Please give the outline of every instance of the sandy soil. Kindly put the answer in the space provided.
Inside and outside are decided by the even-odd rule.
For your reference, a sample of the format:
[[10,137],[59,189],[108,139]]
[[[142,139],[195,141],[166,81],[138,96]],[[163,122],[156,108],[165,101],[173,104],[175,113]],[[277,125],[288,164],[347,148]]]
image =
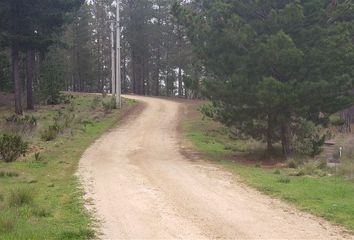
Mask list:
[[187,155],[181,153],[178,131],[178,121],[182,103],[162,99],[133,97],[144,102],[146,107],[138,113],[130,115],[123,125],[105,135],[88,149],[81,160],[79,170],[87,195],[93,206],[87,206],[96,210],[97,218],[102,221],[99,225],[102,239],[345,239],[353,238],[340,229],[316,217],[298,211],[279,201],[263,195],[239,183],[237,179],[217,166],[207,162],[188,159]]

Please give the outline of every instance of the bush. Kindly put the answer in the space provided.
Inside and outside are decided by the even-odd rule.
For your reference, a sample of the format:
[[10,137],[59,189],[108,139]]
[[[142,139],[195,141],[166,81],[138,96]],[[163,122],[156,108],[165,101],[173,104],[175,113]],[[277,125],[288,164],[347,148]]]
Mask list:
[[294,130],[294,135],[295,137],[293,145],[294,152],[299,155],[315,157],[321,153],[323,144],[324,144],[326,139],[330,137],[330,133],[328,132],[323,133],[323,129],[319,126],[316,126],[313,122],[302,119],[299,119]]
[[342,116],[337,115],[333,115],[331,116],[330,116],[329,120],[332,125],[335,126],[341,126],[345,124],[345,120],[340,117]]
[[48,126],[48,128],[41,132],[41,139],[44,141],[51,141],[55,139],[58,135],[60,130],[60,126],[58,124],[55,124]]
[[342,157],[340,164],[337,165],[336,174],[342,176],[343,176],[350,179],[354,179],[354,159],[352,158],[344,157],[343,159]]
[[27,204],[28,205],[33,203],[33,191],[32,193],[31,189],[25,188],[16,188],[11,191],[9,197],[9,205],[12,207],[17,207],[22,206]]
[[13,135],[3,134],[0,138],[0,155],[2,159],[6,162],[12,162],[18,159],[21,155],[25,155],[27,151],[28,145],[27,143],[23,141],[21,137],[17,135]]
[[23,133],[30,132],[37,126],[38,122],[37,118],[34,116],[30,116],[26,115],[26,116],[13,115],[5,118],[6,121],[9,126],[10,131],[19,133]]
[[107,114],[111,112],[112,112],[112,110],[117,108],[116,102],[116,98],[115,97],[111,97],[108,101],[104,100],[103,99],[102,104],[105,114]]
[[96,109],[97,107],[97,105],[98,107],[101,100],[101,97],[100,96],[96,96],[92,101],[91,106],[90,106],[92,110]]
[[299,164],[299,162],[294,159],[289,159],[287,162],[287,167],[290,168],[295,168],[293,169],[298,168]]
[[25,115],[27,116],[11,115],[13,116],[7,117],[5,118],[6,122],[11,123],[26,124],[34,126],[38,125],[37,124],[37,118],[33,116],[31,116]]

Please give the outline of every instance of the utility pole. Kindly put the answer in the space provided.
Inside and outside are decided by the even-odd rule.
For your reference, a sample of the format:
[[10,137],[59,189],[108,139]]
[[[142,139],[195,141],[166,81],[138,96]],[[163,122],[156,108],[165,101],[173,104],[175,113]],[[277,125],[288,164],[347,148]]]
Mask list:
[[116,0],[116,78],[117,94],[116,98],[117,102],[117,107],[120,108],[122,107],[121,88],[121,53],[120,34],[120,30],[121,32],[120,25],[120,0]]
[[112,78],[111,82],[112,90],[111,92],[113,97],[114,96],[116,95],[116,79],[115,62],[115,52],[114,35],[114,23],[112,20],[111,25],[111,74]]

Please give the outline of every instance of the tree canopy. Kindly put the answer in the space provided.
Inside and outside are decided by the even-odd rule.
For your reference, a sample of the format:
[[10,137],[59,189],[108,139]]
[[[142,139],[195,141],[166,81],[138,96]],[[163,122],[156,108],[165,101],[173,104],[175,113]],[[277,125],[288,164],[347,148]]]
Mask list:
[[350,1],[305,0],[301,1],[274,0],[270,1],[212,0],[197,0],[186,3],[176,3],[173,9],[174,15],[178,17],[186,28],[195,52],[202,61],[208,72],[208,79],[206,83],[206,96],[214,102],[211,108],[206,109],[207,113],[224,123],[234,127],[238,132],[268,141],[268,149],[272,151],[272,144],[281,139],[284,154],[289,155],[292,151],[292,141],[296,131],[296,124],[302,119],[318,124],[326,124],[330,115],[350,105],[354,101],[352,96],[354,73],[354,29],[353,14],[354,4]]

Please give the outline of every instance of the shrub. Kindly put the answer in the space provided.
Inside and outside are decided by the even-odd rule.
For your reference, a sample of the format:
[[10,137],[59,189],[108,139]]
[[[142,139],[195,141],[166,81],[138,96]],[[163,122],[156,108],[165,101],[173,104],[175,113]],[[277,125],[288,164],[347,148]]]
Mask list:
[[33,193],[30,189],[26,188],[16,188],[11,191],[9,197],[9,205],[13,207],[17,207],[22,206],[27,204],[28,205],[33,203]]
[[295,175],[296,176],[304,176],[305,175],[305,171],[302,169],[298,171]]
[[350,179],[354,179],[354,159],[352,158],[344,157],[343,159],[342,157],[340,164],[337,165],[336,174],[342,176],[346,177]]
[[56,114],[53,119],[54,121],[54,125],[58,127],[59,131],[65,128],[68,128],[74,120],[75,118],[75,114],[73,113],[67,113],[60,110],[59,109],[56,113]]
[[330,133],[328,131],[323,134],[323,130],[320,126],[316,126],[313,122],[302,119],[299,119],[294,130],[295,139],[293,145],[294,152],[300,155],[307,156],[315,157],[321,153],[323,144],[324,144],[326,139],[330,137]]
[[341,126],[345,124],[345,120],[340,117],[342,116],[337,115],[333,115],[331,116],[330,116],[329,120],[332,125],[335,126]]
[[287,167],[290,168],[298,168],[298,162],[294,159],[289,159],[287,162]]
[[8,126],[12,132],[22,133],[31,132],[37,126],[38,122],[37,118],[35,116],[31,116],[27,115],[25,116],[13,115],[9,117],[6,117],[5,119],[6,121],[9,126]]
[[27,151],[28,145],[27,143],[23,141],[21,137],[17,135],[13,135],[3,134],[0,138],[0,155],[2,159],[6,162],[11,162],[17,160],[21,155],[25,155],[26,151]]
[[305,163],[304,162],[303,168],[303,172],[304,170],[305,175],[314,175],[316,173],[317,167],[316,161],[310,160]]
[[58,124],[55,124],[48,126],[48,128],[41,132],[41,139],[44,141],[51,141],[55,139],[58,135],[60,130],[60,126]]
[[110,97],[108,101],[103,99],[102,104],[105,114],[107,114],[111,112],[112,112],[112,110],[117,108],[116,103],[116,98],[114,97]]
[[100,96],[96,96],[92,101],[91,105],[91,109],[93,110],[96,109],[99,104],[101,100],[101,97]]
[[5,118],[6,122],[11,123],[27,124],[35,126],[37,125],[37,118],[34,116],[30,116],[26,115],[26,116],[13,115],[9,117],[7,117]]

